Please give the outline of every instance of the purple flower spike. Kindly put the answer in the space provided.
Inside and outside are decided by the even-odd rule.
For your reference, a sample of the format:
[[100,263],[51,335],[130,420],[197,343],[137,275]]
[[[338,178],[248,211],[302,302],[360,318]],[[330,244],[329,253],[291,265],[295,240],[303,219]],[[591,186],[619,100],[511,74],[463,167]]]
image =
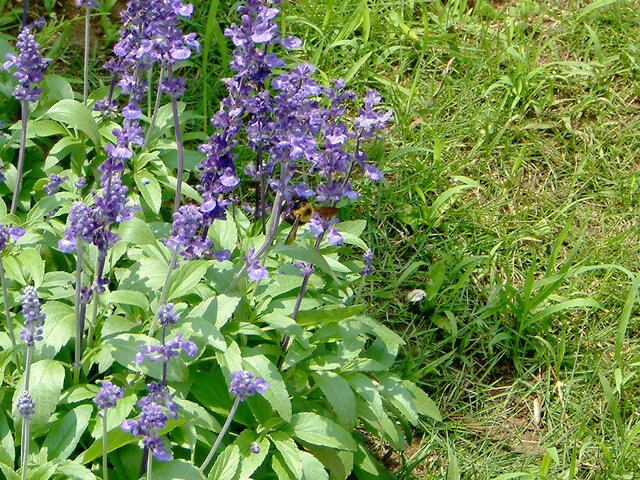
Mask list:
[[167,303],[158,307],[158,320],[161,325],[166,326],[174,325],[178,322],[180,318],[178,314],[174,309],[174,303]]
[[164,404],[172,418],[177,419],[179,407],[177,403],[173,401],[172,395],[170,393],[168,387],[164,386],[157,382],[152,382],[147,385],[147,389],[150,393],[146,396],[142,397],[137,403],[138,406],[143,407],[152,402],[158,404]]
[[246,257],[245,255],[245,261],[247,262],[248,266],[247,272],[250,279],[257,282],[262,280],[268,277],[268,271],[266,267],[260,265],[260,259],[254,256],[255,248],[250,248]]
[[142,441],[145,446],[148,447],[156,458],[161,461],[166,461],[171,459],[172,455],[171,451],[165,448],[164,442],[158,434],[158,430],[166,427],[168,420],[168,416],[164,411],[161,406],[154,402],[150,402],[144,405],[138,419],[128,419],[122,422],[121,427],[123,431],[132,433],[134,436],[143,435]]
[[76,0],[76,5],[78,8],[84,5],[95,8],[99,7],[99,5],[97,1],[93,0]]
[[173,250],[177,249],[184,259],[191,259],[211,255],[212,243],[209,239],[200,234],[204,226],[204,216],[202,212],[202,207],[198,207],[194,205],[184,205],[174,214],[173,226],[171,232],[171,237],[163,240],[166,246]]
[[28,419],[32,418],[35,412],[35,404],[29,392],[27,391],[22,391],[19,396],[16,405],[19,413],[24,419]]
[[122,398],[124,393],[123,389],[109,381],[103,381],[97,395],[93,398],[93,402],[97,404],[99,409],[102,410],[109,408],[115,407],[118,399]]
[[363,258],[364,266],[361,270],[361,275],[366,276],[371,275],[374,271],[373,267],[372,267],[374,259],[374,255],[372,250],[369,249],[364,253]]
[[174,338],[166,343],[166,345],[151,345],[143,344],[140,346],[140,350],[135,357],[135,363],[139,364],[143,362],[146,357],[151,363],[161,359],[165,364],[169,361],[171,357],[179,355],[179,350],[184,350],[187,355],[194,357],[198,352],[198,348],[195,343],[187,339],[183,340],[181,331]]
[[242,401],[245,401],[247,396],[251,396],[257,393],[261,394],[268,389],[269,385],[267,381],[260,377],[255,377],[255,375],[249,371],[245,370],[240,370],[231,373],[231,381],[229,389],[230,393],[238,398]]
[[56,193],[60,188],[60,186],[70,177],[66,176],[62,177],[55,173],[50,175],[48,183],[43,187],[48,196]]
[[7,69],[13,66],[17,67],[16,72],[12,75],[19,81],[14,91],[14,97],[19,100],[24,100],[34,102],[38,100],[42,92],[41,88],[37,87],[37,83],[41,81],[48,66],[51,61],[51,58],[43,58],[39,50],[40,46],[36,41],[35,37],[31,32],[28,26],[19,31],[18,40],[16,45],[19,52],[17,56],[11,54],[7,54],[8,61],[4,63],[3,69]]
[[39,341],[43,340],[42,333],[42,328],[46,316],[41,310],[40,298],[35,287],[29,285],[23,289],[22,300],[22,311],[25,328],[20,331],[20,338],[26,342],[27,346],[31,346],[35,345],[35,341]]

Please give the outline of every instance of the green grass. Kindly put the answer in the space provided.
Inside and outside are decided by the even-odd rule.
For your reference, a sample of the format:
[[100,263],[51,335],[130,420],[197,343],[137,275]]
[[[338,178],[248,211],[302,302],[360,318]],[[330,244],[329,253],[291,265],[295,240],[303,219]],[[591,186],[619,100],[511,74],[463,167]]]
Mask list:
[[[640,15],[632,1],[446,1],[318,0],[283,3],[287,30],[306,39],[300,58],[313,58],[325,78],[344,76],[358,92],[377,87],[396,113],[396,121],[385,144],[382,159],[389,180],[383,188],[362,184],[367,194],[364,209],[378,254],[376,279],[365,289],[366,300],[409,342],[397,369],[422,384],[442,410],[444,421],[425,424],[409,450],[400,456],[379,444],[378,453],[401,478],[512,478],[623,479],[640,472],[638,345],[640,326],[633,294],[623,317],[639,255],[637,154],[640,128],[638,94]],[[425,289],[429,296],[417,306],[410,306],[402,299],[413,288]],[[446,64],[453,56],[454,62],[438,96],[433,99]],[[508,477],[520,471],[528,476]]]
[[[383,443],[371,446],[400,479],[630,479],[640,471],[640,322],[633,281],[640,256],[638,152],[640,148],[640,13],[632,0],[474,0],[285,0],[282,5],[285,33],[303,37],[305,46],[295,56],[316,63],[324,80],[343,76],[360,93],[376,87],[397,115],[387,138],[373,153],[388,174],[383,187],[362,182],[365,199],[360,215],[370,220],[370,240],[375,247],[377,272],[362,293],[374,312],[401,333],[407,342],[396,369],[421,385],[440,406],[443,422],[426,421],[406,452],[393,452]],[[219,34],[235,15],[232,1],[197,1],[191,28],[203,33],[207,60],[193,59],[186,99],[191,109],[209,116],[223,91],[219,78],[229,73],[220,63],[229,53]],[[403,298],[414,288],[425,289],[428,298],[411,306]],[[442,82],[442,72],[452,57],[451,71]],[[96,69],[105,58],[95,58]]]

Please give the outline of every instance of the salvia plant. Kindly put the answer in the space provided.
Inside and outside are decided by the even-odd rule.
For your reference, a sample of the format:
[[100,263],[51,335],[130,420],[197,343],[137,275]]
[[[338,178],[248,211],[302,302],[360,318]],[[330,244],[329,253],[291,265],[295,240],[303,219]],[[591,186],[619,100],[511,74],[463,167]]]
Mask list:
[[122,11],[119,38],[104,66],[104,84],[94,89],[88,80],[90,19],[98,2],[81,0],[76,3],[86,22],[83,92],[74,92],[67,78],[46,72],[52,61],[44,56],[37,37],[43,21],[25,22],[4,66],[13,82],[10,101],[20,105],[20,117],[0,139],[5,197],[0,204],[0,273],[4,318],[1,351],[0,470],[6,479],[47,478],[308,479],[384,478],[387,474],[366,445],[374,437],[401,452],[422,414],[439,419],[436,406],[418,386],[391,373],[402,338],[364,312],[370,307],[358,301],[363,282],[374,270],[374,253],[362,239],[366,221],[345,218],[360,195],[356,186],[364,180],[381,181],[385,176],[367,154],[394,116],[374,89],[360,98],[343,80],[321,81],[313,65],[296,57],[303,40],[280,34],[278,1],[246,0],[237,9],[237,21],[223,32],[234,47],[225,95],[213,117],[208,135],[190,131],[194,115],[181,100],[190,57],[200,54],[199,35],[186,27],[194,7],[179,0],[130,0]]

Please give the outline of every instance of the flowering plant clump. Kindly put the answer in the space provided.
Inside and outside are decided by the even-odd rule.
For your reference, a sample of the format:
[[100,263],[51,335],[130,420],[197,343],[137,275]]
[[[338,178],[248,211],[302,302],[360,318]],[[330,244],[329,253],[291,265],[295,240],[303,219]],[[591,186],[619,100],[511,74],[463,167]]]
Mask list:
[[[389,372],[404,340],[367,314],[359,296],[365,277],[375,273],[373,252],[361,237],[367,222],[356,218],[344,221],[363,181],[382,181],[384,174],[367,155],[372,141],[378,142],[394,115],[376,89],[358,95],[345,80],[324,79],[302,56],[303,39],[281,34],[279,1],[253,0],[240,1],[232,23],[222,30],[233,52],[225,91],[205,133],[189,121],[197,117],[186,94],[204,32],[195,32],[194,6],[179,0],[129,0],[122,10],[118,36],[103,71],[89,71],[91,48],[86,47],[84,80],[45,72],[52,61],[41,56],[35,23],[21,30],[5,68],[15,68],[11,102],[20,103],[23,140],[6,139],[7,152],[19,151],[15,169],[7,156],[3,175],[14,187],[6,218],[0,218],[0,270],[5,318],[0,335],[6,370],[0,378],[11,413],[0,418],[3,435],[0,469],[7,478],[35,478],[47,474],[56,478],[176,478],[273,479],[384,478],[383,467],[369,451],[365,438],[376,437],[400,451],[423,414],[438,418],[437,408],[418,386]],[[92,14],[106,12],[106,3],[79,0],[88,40]],[[83,92],[73,92],[75,83],[83,83]],[[33,152],[46,151],[44,161]]]

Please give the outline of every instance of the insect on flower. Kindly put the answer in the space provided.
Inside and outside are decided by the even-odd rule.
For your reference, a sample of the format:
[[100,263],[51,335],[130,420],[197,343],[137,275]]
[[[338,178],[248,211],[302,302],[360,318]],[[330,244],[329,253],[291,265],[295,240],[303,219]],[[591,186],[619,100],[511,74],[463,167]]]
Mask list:
[[283,217],[286,222],[293,225],[285,241],[286,246],[292,244],[295,240],[299,226],[307,223],[316,213],[325,218],[336,217],[339,213],[339,209],[334,207],[322,206],[315,206],[307,198],[295,198],[287,207],[284,212]]

